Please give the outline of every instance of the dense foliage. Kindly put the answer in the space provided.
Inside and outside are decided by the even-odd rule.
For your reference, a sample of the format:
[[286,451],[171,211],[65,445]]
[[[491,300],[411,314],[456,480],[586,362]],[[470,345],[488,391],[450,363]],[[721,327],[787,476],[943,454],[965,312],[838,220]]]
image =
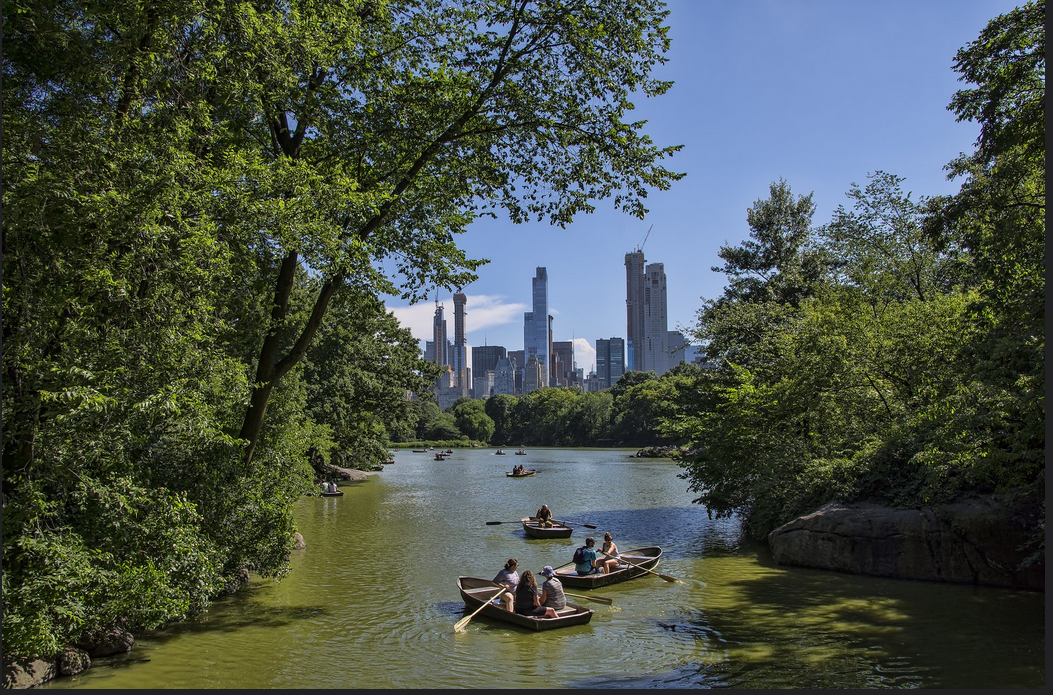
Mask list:
[[[94,628],[122,622],[134,630],[177,620],[203,608],[242,567],[280,578],[294,531],[290,506],[312,485],[311,457],[376,460],[383,438],[409,437],[412,412],[403,399],[434,376],[376,298],[387,294],[416,299],[431,288],[466,285],[482,261],[466,258],[453,237],[481,214],[566,224],[601,199],[641,217],[645,195],[680,178],[660,163],[677,148],[656,146],[629,117],[633,99],[661,95],[670,85],[650,76],[667,48],[665,11],[658,0],[362,0],[91,2],[9,0],[3,4],[3,632],[5,653],[47,656]],[[454,415],[430,424],[436,435],[457,431]]]
[[852,184],[848,207],[838,207],[829,223],[813,226],[811,195],[794,198],[785,181],[772,184],[769,198],[757,201],[747,215],[751,239],[738,247],[721,247],[728,289],[700,309],[694,333],[718,368],[701,373],[688,392],[696,405],[690,415],[665,418],[663,431],[691,440],[693,452],[682,462],[698,501],[715,515],[742,514],[751,533],[761,538],[777,525],[829,501],[869,499],[905,507],[958,499],[975,494],[1004,493],[1034,527],[1032,559],[1043,555],[1044,499],[1044,2],[1032,2],[996,18],[956,56],[955,68],[972,87],[957,92],[949,107],[961,119],[980,123],[976,151],[949,164],[950,176],[964,181],[954,197],[912,199],[898,176],[875,171],[864,188]]

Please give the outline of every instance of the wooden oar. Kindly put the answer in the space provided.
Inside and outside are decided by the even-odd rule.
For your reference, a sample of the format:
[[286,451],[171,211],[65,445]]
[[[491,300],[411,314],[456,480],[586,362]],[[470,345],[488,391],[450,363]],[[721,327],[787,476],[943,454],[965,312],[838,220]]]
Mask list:
[[567,592],[563,592],[567,596],[582,599],[611,606],[613,603],[613,599],[595,595],[589,595],[575,594]]
[[553,523],[564,525],[583,526],[590,529],[597,529],[597,526],[592,524],[563,521],[552,519]]
[[618,559],[633,567],[637,568],[658,576],[668,582],[679,582],[679,580],[671,576],[656,572],[640,565],[635,564],[630,561],[624,556],[620,556]]
[[514,521],[488,521],[484,523],[487,525],[496,525],[508,523],[517,523],[517,524],[522,522],[522,519]]
[[502,587],[494,587],[500,590],[496,594],[484,600],[480,606],[471,614],[460,620],[454,625],[455,632],[462,632],[465,626],[495,598],[503,594],[506,590]]

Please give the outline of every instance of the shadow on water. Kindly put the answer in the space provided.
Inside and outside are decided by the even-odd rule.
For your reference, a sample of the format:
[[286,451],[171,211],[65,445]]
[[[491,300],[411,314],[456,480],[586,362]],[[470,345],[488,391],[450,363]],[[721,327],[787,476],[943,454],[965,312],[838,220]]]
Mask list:
[[215,633],[219,634],[240,632],[247,628],[262,629],[272,628],[276,629],[285,628],[297,622],[317,619],[331,612],[325,605],[281,606],[269,605],[263,600],[273,588],[270,581],[256,581],[242,587],[237,593],[214,602],[208,611],[173,626],[143,633],[137,640],[159,644],[188,635]]
[[699,608],[683,607],[669,620],[653,620],[654,630],[664,632],[667,640],[693,642],[700,660],[648,675],[581,680],[575,686],[595,688],[960,688],[1043,687],[1044,628],[1044,613],[1035,611],[1036,595],[1032,592],[864,576],[775,565],[765,544],[738,541],[723,564],[719,544],[711,549]]

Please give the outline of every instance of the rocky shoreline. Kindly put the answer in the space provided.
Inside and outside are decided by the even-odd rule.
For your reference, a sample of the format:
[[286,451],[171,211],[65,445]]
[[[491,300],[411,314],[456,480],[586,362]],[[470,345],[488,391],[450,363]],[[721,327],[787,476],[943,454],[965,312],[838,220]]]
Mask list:
[[839,571],[848,573],[916,580],[937,581],[1036,591],[1045,591],[1044,562],[1031,559],[1030,547],[1034,528],[1042,523],[996,495],[918,509],[899,509],[866,502],[848,504],[830,503],[811,513],[797,518],[770,532],[767,543],[777,564]]

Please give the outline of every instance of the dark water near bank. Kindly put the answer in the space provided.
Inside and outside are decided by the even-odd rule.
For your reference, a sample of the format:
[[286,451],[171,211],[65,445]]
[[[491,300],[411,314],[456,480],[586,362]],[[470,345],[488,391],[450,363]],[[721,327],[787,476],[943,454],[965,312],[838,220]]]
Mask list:
[[[293,553],[291,574],[280,583],[259,579],[189,623],[139,637],[131,655],[103,661],[82,676],[49,682],[48,688],[501,688],[533,687],[934,688],[1041,688],[1045,681],[1045,594],[874,578],[774,566],[765,547],[742,543],[734,520],[711,520],[691,499],[677,467],[668,461],[630,459],[626,450],[530,450],[527,456],[494,456],[491,450],[460,450],[443,463],[428,454],[399,452],[396,463],[366,482],[344,485],[345,497],[302,499],[294,513],[308,548]],[[594,592],[614,599],[614,606],[582,602],[597,611],[589,625],[536,633],[476,617],[462,634],[452,628],[466,613],[454,583],[459,574],[491,578],[510,555],[520,559],[520,570],[564,564],[587,531],[579,527],[569,540],[527,540],[518,524],[484,525],[487,520],[513,521],[534,511],[545,501],[559,518],[597,525],[596,536],[609,529],[621,548],[658,544],[665,550],[659,571],[681,580],[672,584],[652,575]],[[517,462],[540,469],[534,478],[509,479],[503,473]]]

